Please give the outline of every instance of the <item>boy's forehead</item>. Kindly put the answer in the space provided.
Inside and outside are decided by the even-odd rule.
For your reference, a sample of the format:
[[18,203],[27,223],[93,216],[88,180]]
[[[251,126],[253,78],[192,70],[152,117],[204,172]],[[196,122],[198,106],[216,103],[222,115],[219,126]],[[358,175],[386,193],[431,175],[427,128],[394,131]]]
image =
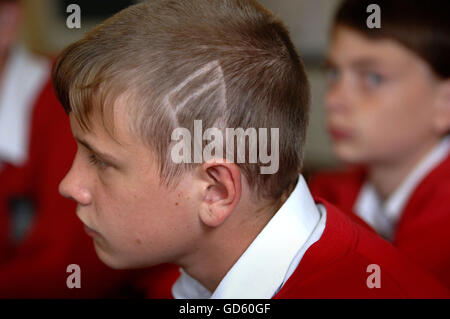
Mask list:
[[119,95],[114,101],[110,101],[103,106],[96,103],[89,113],[76,113],[72,110],[69,115],[72,128],[72,130],[76,130],[79,134],[88,135],[92,135],[97,138],[109,138],[119,144],[126,144],[129,142],[135,140],[128,136],[132,133],[129,128],[129,118],[127,110],[127,99]]
[[141,142],[131,132],[129,128],[128,118],[124,112],[124,108],[120,106],[119,100],[112,111],[113,112],[110,116],[103,114],[103,117],[99,111],[95,111],[85,120],[89,124],[86,126],[81,124],[79,119],[72,111],[69,115],[70,123],[74,138],[78,141],[83,141],[96,150],[103,150],[103,153],[113,152],[116,153],[126,155],[126,153],[133,150]]
[[368,68],[382,65],[391,67],[394,69],[400,67],[405,64],[410,64],[413,58],[413,54],[400,44],[393,40],[387,38],[379,39],[372,39],[367,37],[355,30],[346,27],[338,26],[334,33],[330,48],[327,55],[327,64],[347,64],[352,67],[357,68]]
[[329,54],[330,58],[338,58],[342,56],[355,59],[362,56],[371,57],[373,58],[378,56],[380,51],[384,50],[387,43],[383,40],[376,40],[365,37],[364,35],[356,31],[346,27],[338,27],[333,34]]
[[105,161],[119,169],[126,169],[140,167],[144,165],[145,159],[149,159],[154,160],[154,156],[150,149],[138,139],[132,139],[130,138],[124,139],[123,136],[119,139],[118,137],[113,138],[98,122],[93,123],[90,130],[83,130],[74,118],[71,116],[71,123],[73,136],[77,143],[90,152],[95,154]]

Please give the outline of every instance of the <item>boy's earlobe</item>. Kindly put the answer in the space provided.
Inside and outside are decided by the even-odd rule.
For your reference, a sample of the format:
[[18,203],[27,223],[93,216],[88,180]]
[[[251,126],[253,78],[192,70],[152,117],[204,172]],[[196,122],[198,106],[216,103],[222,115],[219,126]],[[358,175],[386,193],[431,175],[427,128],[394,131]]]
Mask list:
[[212,228],[220,226],[226,219],[229,215],[229,211],[225,210],[224,209],[220,210],[216,208],[212,210],[209,206],[205,208],[207,209],[202,209],[200,212],[200,218],[203,224],[207,226]]
[[209,181],[204,192],[204,204],[199,214],[202,222],[209,227],[215,227],[219,226],[231,215],[240,199],[241,195],[241,179],[240,170],[237,165],[229,163],[221,163],[213,161],[213,162],[204,163],[201,169],[207,174]]

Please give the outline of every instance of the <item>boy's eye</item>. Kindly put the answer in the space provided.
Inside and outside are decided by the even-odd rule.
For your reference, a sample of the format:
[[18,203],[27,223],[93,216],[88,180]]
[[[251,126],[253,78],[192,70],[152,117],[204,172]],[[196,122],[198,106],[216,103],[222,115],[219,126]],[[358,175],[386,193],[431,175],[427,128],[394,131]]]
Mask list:
[[371,86],[378,86],[383,83],[384,79],[380,74],[374,73],[367,73],[365,76],[365,80],[368,85]]
[[95,154],[90,154],[89,157],[89,162],[93,165],[102,169],[104,169],[108,167],[108,164],[99,159]]
[[332,84],[332,83],[336,82],[339,76],[339,71],[335,68],[328,68],[326,71],[326,77],[328,84]]

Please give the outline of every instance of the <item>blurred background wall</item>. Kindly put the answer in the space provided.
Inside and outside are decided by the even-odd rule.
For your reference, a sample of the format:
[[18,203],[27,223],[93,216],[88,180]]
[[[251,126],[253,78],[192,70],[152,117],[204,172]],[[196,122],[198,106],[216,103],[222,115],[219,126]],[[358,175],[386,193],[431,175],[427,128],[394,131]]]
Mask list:
[[[330,144],[323,122],[323,96],[326,84],[323,68],[323,62],[328,43],[328,32],[334,11],[340,0],[258,0],[262,4],[281,17],[290,31],[292,39],[305,63],[311,84],[312,90],[312,112],[306,148],[305,166],[306,172],[336,166],[336,161],[331,151]],[[41,54],[54,55],[63,48],[80,37],[98,23],[114,13],[136,1],[128,0],[91,1],[87,0],[78,1],[73,0],[22,0],[24,8],[24,24],[22,30],[22,37],[25,43],[34,51]],[[71,3],[78,4],[81,9],[81,29],[69,29],[66,25],[66,18],[71,13],[66,13],[66,8]]]

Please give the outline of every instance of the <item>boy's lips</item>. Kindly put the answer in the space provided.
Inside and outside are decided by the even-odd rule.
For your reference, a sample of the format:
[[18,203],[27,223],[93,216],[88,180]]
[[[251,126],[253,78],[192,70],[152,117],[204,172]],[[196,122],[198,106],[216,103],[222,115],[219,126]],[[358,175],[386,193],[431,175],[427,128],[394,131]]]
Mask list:
[[86,232],[89,236],[94,237],[100,236],[100,234],[96,231],[89,227],[85,225],[84,224],[84,228]]
[[77,208],[76,212],[77,216],[84,226],[84,229],[87,234],[92,237],[95,237],[100,236],[100,233],[99,233],[93,229],[88,226],[87,225],[80,216],[80,212],[79,207],[78,205]]
[[351,138],[352,134],[349,131],[338,128],[332,127],[330,127],[329,126],[328,131],[333,140],[337,140],[337,141],[342,140],[346,140],[350,138]]

